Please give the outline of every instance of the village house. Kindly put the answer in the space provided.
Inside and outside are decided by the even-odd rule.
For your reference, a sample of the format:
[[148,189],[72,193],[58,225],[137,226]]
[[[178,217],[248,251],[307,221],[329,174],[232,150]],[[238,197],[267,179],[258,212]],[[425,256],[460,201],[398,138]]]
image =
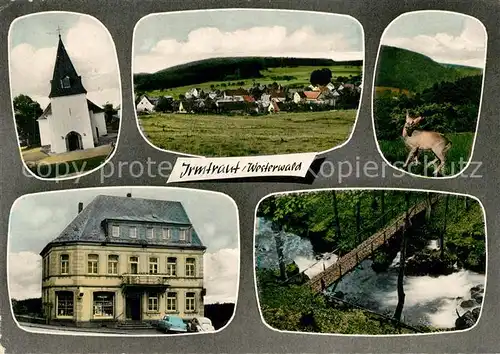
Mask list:
[[136,106],[137,113],[138,112],[154,112],[159,99],[158,97],[150,97],[146,95],[143,95],[139,100]]
[[87,98],[87,92],[82,83],[82,78],[78,75],[66,50],[60,34],[52,78],[50,82],[50,102],[41,115],[37,120],[42,147],[48,152],[56,154],[77,150],[82,150],[94,148],[99,144],[99,138],[107,135],[107,128],[103,109]]
[[204,316],[203,256],[206,249],[180,202],[135,198],[129,193],[126,197],[98,195],[85,208],[82,202],[75,206],[75,218],[58,236],[44,247],[40,254],[42,258],[42,302],[50,323],[90,327],[99,327],[103,325],[119,325],[128,321],[147,323],[155,322],[165,314],[175,314],[186,319],[196,316]]

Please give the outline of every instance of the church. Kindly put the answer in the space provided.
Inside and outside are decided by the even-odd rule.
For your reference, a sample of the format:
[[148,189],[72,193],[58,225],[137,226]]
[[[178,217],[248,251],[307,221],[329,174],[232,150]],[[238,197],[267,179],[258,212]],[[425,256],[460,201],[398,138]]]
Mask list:
[[107,129],[103,109],[87,98],[87,92],[82,83],[82,78],[78,74],[66,50],[60,34],[53,74],[50,84],[50,102],[42,114],[37,120],[41,139],[41,146],[50,153],[55,154],[78,150],[92,149],[98,145],[100,137],[107,135]]

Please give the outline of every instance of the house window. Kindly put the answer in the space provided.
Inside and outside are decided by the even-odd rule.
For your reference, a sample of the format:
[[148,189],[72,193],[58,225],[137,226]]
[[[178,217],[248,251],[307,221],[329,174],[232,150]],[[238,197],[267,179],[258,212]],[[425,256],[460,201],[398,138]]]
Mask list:
[[88,257],[88,273],[91,274],[97,274],[98,272],[98,262],[99,256],[96,254],[89,254]]
[[166,272],[168,276],[176,276],[176,269],[177,259],[174,257],[168,257],[167,260],[167,270]]
[[195,275],[195,259],[193,258],[187,258],[186,261],[186,266],[185,273],[186,277],[194,277]]
[[129,262],[129,273],[132,274],[138,274],[139,262],[138,257],[132,256],[134,257],[130,257]]
[[167,295],[166,311],[169,312],[176,312],[177,310],[177,293],[175,292],[168,292]]
[[156,257],[150,257],[149,260],[149,273],[152,274],[157,274],[158,272],[158,258]]
[[65,254],[66,255],[61,255],[61,274],[68,274],[69,272],[69,255]]
[[136,238],[137,236],[137,228],[135,227],[130,227],[129,232],[130,237],[132,238]]
[[179,240],[181,241],[185,241],[186,239],[186,229],[182,229],[180,230],[179,231]]
[[154,229],[152,228],[147,228],[147,238],[152,239],[154,238]]
[[93,295],[93,313],[94,317],[99,317],[114,318],[114,293],[104,292],[95,292]]
[[191,292],[187,292],[189,293],[186,293],[185,306],[185,311],[188,312],[194,312],[196,308],[195,299],[195,293]]
[[67,89],[65,88],[69,88],[71,87],[70,82],[70,80],[68,76],[64,77],[61,81],[61,84],[62,88]]
[[56,294],[57,301],[56,302],[56,313],[58,317],[72,317],[74,312],[73,309],[74,300],[73,302],[74,295],[73,292],[67,291],[57,291]]
[[119,237],[120,231],[120,229],[118,225],[113,225],[112,228],[112,236],[115,237]]
[[158,296],[156,295],[149,295],[148,298],[148,311],[152,311],[156,312],[159,310],[158,301]]
[[171,237],[171,229],[167,228],[163,228],[162,231],[162,238],[165,239],[170,239]]
[[117,255],[109,255],[108,258],[108,274],[118,274],[118,266],[119,256]]

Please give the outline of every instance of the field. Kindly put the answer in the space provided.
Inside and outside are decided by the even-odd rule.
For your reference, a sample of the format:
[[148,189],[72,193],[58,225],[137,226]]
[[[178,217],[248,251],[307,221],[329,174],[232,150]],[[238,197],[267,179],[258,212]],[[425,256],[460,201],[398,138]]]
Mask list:
[[392,95],[393,94],[403,94],[407,96],[413,95],[412,94],[409,90],[405,89],[401,89],[392,87],[376,86],[375,87],[375,93],[378,95],[386,93],[388,91],[390,91]]
[[[445,167],[445,175],[454,175],[461,172],[467,165],[470,155],[474,138],[474,133],[453,133],[444,135],[453,143],[451,148],[448,152]],[[409,152],[402,139],[392,141],[380,140],[379,144],[381,151],[390,164],[397,168],[401,168],[405,161]],[[432,176],[433,169],[424,170],[424,165],[422,162],[419,166],[411,165],[408,168],[410,172],[414,174]],[[435,159],[433,152],[425,152],[419,156],[419,161],[428,163]]]
[[[260,84],[271,84],[275,82],[279,83],[285,86],[296,85],[306,86],[310,84],[310,75],[312,71],[322,68],[317,66],[300,66],[296,67],[284,67],[270,68],[261,71],[262,77],[254,80]],[[253,79],[241,79],[230,81],[212,81],[191,85],[175,87],[170,89],[149,91],[147,94],[153,97],[168,95],[172,96],[177,100],[180,94],[184,94],[189,90],[193,88],[200,88],[208,91],[212,85],[219,89],[228,89],[241,87],[238,83],[244,82],[243,87],[251,87],[253,83]],[[340,65],[327,67],[332,71],[334,81],[337,76],[347,77],[360,75],[362,72],[362,66]],[[278,76],[294,76],[294,79],[288,80],[276,79]],[[221,87],[223,83],[227,87]]]
[[356,110],[296,113],[284,113],[271,116],[234,116],[212,115],[176,114],[156,114],[139,116],[141,125],[145,135],[152,144],[162,149],[210,157],[229,156],[243,156],[311,152],[319,152],[330,149],[345,142],[351,134],[356,117]]

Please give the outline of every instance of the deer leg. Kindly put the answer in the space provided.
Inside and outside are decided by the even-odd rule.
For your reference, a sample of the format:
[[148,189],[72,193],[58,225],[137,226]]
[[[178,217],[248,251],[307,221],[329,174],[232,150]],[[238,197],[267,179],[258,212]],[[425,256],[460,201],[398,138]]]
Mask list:
[[441,150],[433,151],[435,154],[437,158],[436,160],[439,159],[440,163],[437,167],[434,172],[434,174],[436,177],[441,170],[445,171],[444,170],[444,167],[446,159],[445,160],[445,156],[444,149],[439,149]]
[[415,165],[419,165],[420,163],[420,161],[418,159],[420,151],[418,148],[414,156],[412,164],[413,162]]
[[418,152],[418,148],[412,148],[410,151],[410,152],[404,165],[403,164],[403,168],[407,168],[408,165],[413,158],[416,152]]

